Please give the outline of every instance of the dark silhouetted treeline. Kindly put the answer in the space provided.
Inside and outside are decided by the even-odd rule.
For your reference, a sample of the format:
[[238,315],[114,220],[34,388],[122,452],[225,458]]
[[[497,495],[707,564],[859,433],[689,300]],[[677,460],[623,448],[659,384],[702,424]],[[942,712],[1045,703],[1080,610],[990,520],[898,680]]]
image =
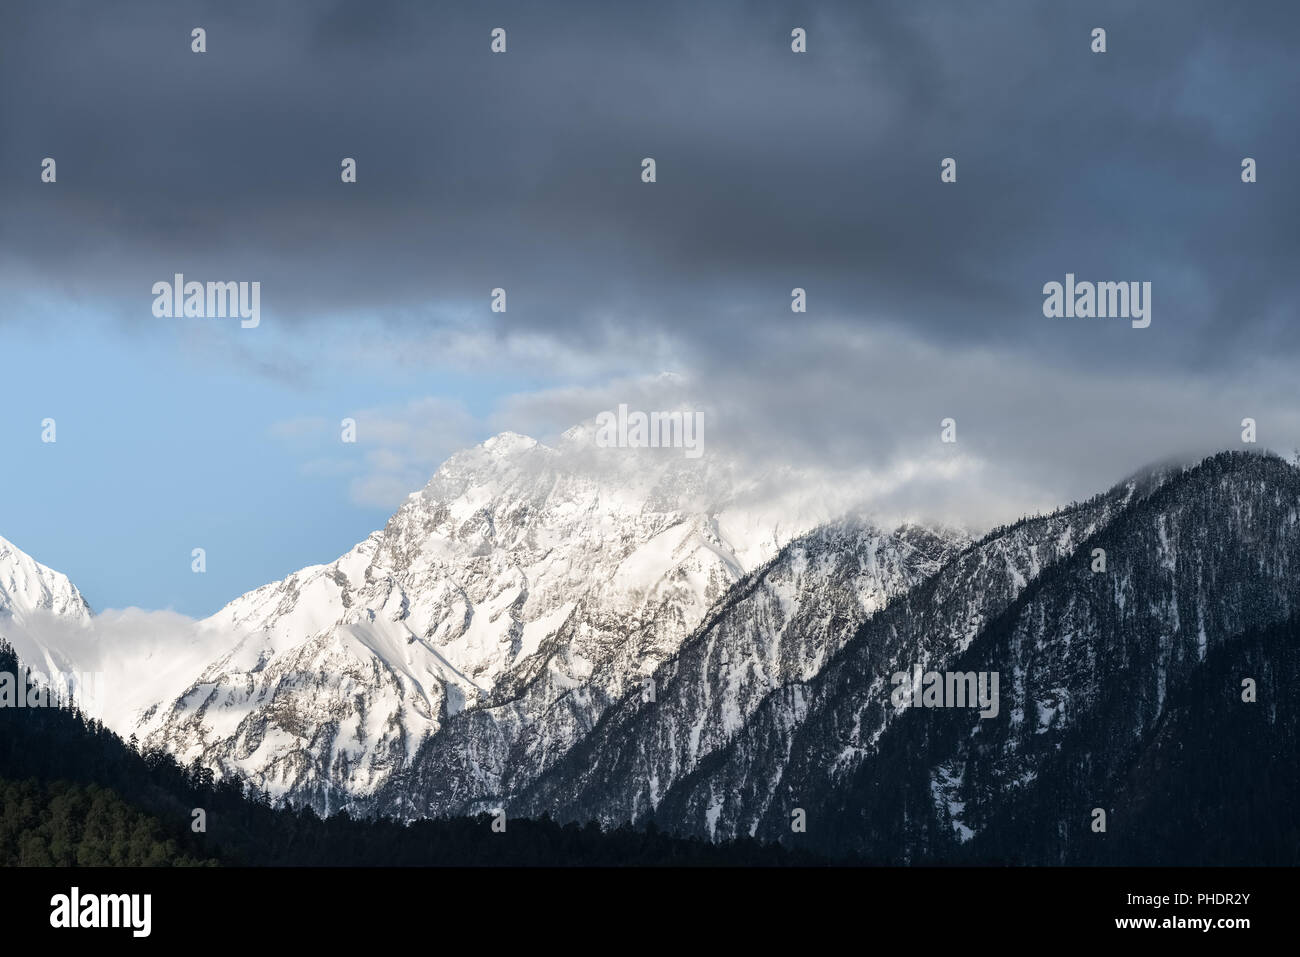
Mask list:
[[157,818],[150,817],[127,804],[113,792],[95,785],[84,786],[60,782],[48,785],[31,779],[21,782],[0,780],[0,866],[91,866],[188,866],[209,863],[187,854]]
[[[56,708],[0,708],[0,862],[10,865],[186,865],[210,863],[263,866],[773,866],[821,863],[817,858],[750,840],[719,844],[669,837],[653,827],[604,830],[597,824],[561,826],[549,820],[508,819],[504,833],[494,833],[490,816],[404,823],[390,820],[353,819],[345,813],[322,819],[309,808],[273,807],[266,793],[231,779],[215,781],[211,769],[183,766],[162,749],[139,750],[72,705]],[[0,640],[0,670],[19,675],[22,668],[11,648]],[[204,811],[206,832],[194,833],[195,809]]]

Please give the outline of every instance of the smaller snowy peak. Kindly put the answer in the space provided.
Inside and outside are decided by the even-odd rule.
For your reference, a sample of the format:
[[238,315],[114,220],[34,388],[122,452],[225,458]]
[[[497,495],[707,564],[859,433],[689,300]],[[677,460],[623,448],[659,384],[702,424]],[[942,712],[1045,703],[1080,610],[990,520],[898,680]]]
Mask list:
[[21,623],[35,613],[47,613],[88,623],[92,615],[91,609],[78,590],[66,576],[39,563],[4,538],[0,538],[0,620],[8,618]]
[[560,446],[594,446],[597,432],[595,420],[592,419],[569,428],[560,437]]
[[506,431],[488,439],[481,444],[481,448],[498,456],[502,456],[529,451],[539,446],[539,442],[531,437],[510,431]]

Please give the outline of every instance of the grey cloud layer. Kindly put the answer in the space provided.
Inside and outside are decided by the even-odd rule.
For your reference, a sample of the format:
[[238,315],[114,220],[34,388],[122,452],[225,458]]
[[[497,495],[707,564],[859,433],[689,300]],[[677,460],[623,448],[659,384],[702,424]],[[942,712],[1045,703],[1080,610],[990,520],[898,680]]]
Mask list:
[[[1281,370],[1296,357],[1297,193],[1300,8],[1291,3],[567,3],[542,4],[71,4],[7,5],[0,34],[1,289],[16,296],[50,288],[94,298],[115,315],[146,326],[149,284],[171,275],[262,280],[265,316],[280,327],[367,319],[416,338],[445,328],[502,341],[536,341],[591,358],[593,368],[673,360],[703,382],[729,382],[728,400],[753,410],[774,382],[788,386],[791,439],[815,455],[839,454],[813,420],[842,435],[878,399],[853,350],[816,337],[820,324],[894,345],[899,407],[957,404],[1022,409],[1027,378],[1041,379],[1032,400],[1074,446],[1104,430],[1114,402],[1059,395],[1052,383],[1116,382],[1174,418],[1188,393],[1207,403],[1249,380],[1239,402],[1279,419],[1288,407]],[[1153,282],[1153,326],[1043,319],[1041,285],[1072,271],[1081,278]],[[1114,444],[1115,457],[1161,453],[1174,421],[1156,417],[1138,438]],[[950,378],[936,394],[916,355],[948,356]],[[1004,420],[1003,454],[1028,460],[1036,448]],[[1198,436],[1217,445],[1231,410],[1214,405]],[[864,444],[874,456],[897,444],[889,414]],[[37,182],[38,161],[48,154],[60,161],[57,189]],[[502,318],[486,310],[491,287],[507,287],[511,310]],[[1238,165],[1246,154],[1259,160],[1260,183],[1243,186]],[[786,341],[804,323],[830,355]],[[808,289],[810,317],[790,314],[791,287]],[[357,157],[360,183],[338,183],[341,157]],[[790,53],[789,29],[809,29],[809,54]],[[958,158],[958,184],[939,183],[939,159]],[[489,30],[509,30],[509,53],[489,54]],[[208,54],[189,52],[191,26],[208,29]],[[1109,53],[1088,51],[1091,27],[1108,29]],[[639,160],[656,157],[659,183],[640,184]]]
[[[3,52],[6,255],[40,277],[103,287],[138,302],[140,285],[179,269],[194,275],[260,275],[284,319],[359,308],[399,317],[403,304],[447,310],[479,309],[492,285],[513,291],[512,325],[572,336],[603,335],[608,317],[661,325],[703,349],[782,312],[792,285],[809,287],[814,309],[971,341],[1036,341],[1049,350],[1060,332],[1035,319],[1042,282],[1065,274],[1153,280],[1160,325],[1179,327],[1162,345],[1176,362],[1217,335],[1231,346],[1244,326],[1289,349],[1277,309],[1294,294],[1296,192],[1288,173],[1299,144],[1292,118],[1300,15],[1291,4],[1176,4],[1141,13],[1128,4],[1024,4],[647,4],[479,5],[355,4],[39,6],[6,9]],[[36,163],[46,154],[61,161],[57,193],[37,183]],[[1262,182],[1246,190],[1236,175],[1243,154],[1260,158]],[[358,158],[361,183],[349,189],[337,182],[341,156]],[[510,53],[491,56],[487,32],[498,23],[510,29]],[[1098,23],[1109,28],[1110,53],[1090,54],[1087,31]],[[789,26],[811,30],[809,55],[789,53]],[[642,186],[638,164],[644,154],[659,160],[659,184]],[[1115,348],[1104,334],[1071,344],[1093,357]],[[958,158],[959,184],[938,184],[938,160]],[[208,54],[188,51],[190,24],[209,30]]]

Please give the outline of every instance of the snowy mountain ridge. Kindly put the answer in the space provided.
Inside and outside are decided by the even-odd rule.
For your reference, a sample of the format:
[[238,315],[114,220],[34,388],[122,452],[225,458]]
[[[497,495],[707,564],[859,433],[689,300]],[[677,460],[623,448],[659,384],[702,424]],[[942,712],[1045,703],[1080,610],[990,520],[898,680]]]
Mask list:
[[[888,706],[888,675],[914,666],[941,667],[997,644],[999,623],[1052,582],[1073,582],[1058,599],[1064,615],[1085,592],[1116,610],[1095,612],[1087,630],[1117,619],[1125,629],[1142,608],[1169,608],[1143,627],[1190,643],[1192,663],[1249,624],[1281,621],[1293,606],[1284,566],[1262,566],[1251,550],[1270,540],[1290,550],[1297,511],[1297,469],[1275,458],[1225,454],[1193,467],[1150,468],[1087,501],[997,528],[975,542],[961,532],[912,524],[883,529],[862,514],[830,515],[829,497],[788,472],[784,486],[712,457],[690,460],[666,450],[597,449],[581,426],[552,448],[509,432],[453,456],[376,531],[333,563],[311,566],[239,597],[208,619],[144,630],[130,612],[94,616],[70,582],[9,546],[0,549],[0,632],[26,661],[104,671],[114,698],[102,718],[118,732],[315,809],[414,818],[509,808],[511,813],[613,823],[656,818],[710,839],[758,833],[778,840],[791,802],[837,815],[842,792],[880,762],[879,750],[919,724]],[[1068,669],[1029,703],[1012,698],[999,721],[1063,721],[1093,658],[1074,663],[1068,643],[1049,666]],[[980,831],[960,810],[963,772],[949,763],[924,783],[959,836]],[[1241,594],[1268,614],[1249,616],[1232,595],[1211,601],[1213,576],[1270,567],[1268,590]],[[1114,579],[1089,572],[1081,556],[1109,535]],[[991,661],[1010,675],[1004,693],[1025,696],[1029,663]],[[1196,550],[1214,532],[1215,508],[1234,522],[1215,553]],[[1154,711],[1139,718],[1145,728],[1164,706],[1167,664],[1159,664]],[[1076,648],[1109,638],[1072,626]],[[1133,571],[1137,542],[1149,555]],[[1182,581],[1200,568],[1209,579]]]

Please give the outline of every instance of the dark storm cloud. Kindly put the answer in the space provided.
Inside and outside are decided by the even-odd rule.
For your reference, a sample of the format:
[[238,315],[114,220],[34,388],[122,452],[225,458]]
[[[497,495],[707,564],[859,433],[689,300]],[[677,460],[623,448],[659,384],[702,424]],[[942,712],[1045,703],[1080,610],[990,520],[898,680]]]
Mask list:
[[[1260,353],[1295,354],[1297,93],[1300,9],[1289,3],[914,3],[67,4],[5,5],[0,32],[1,280],[8,291],[56,290],[95,300],[121,317],[147,322],[150,284],[179,271],[194,279],[261,279],[265,314],[283,322],[328,321],[327,316],[372,314],[415,331],[467,316],[489,328],[488,289],[509,289],[508,333],[540,333],[594,352],[629,329],[662,331],[701,363],[761,361],[756,325],[790,323],[789,289],[806,287],[812,316],[895,326],[929,342],[956,348],[977,344],[1066,366],[1221,367]],[[1041,317],[1042,285],[1069,272],[1085,279],[1152,281],[1154,325],[1140,334],[1119,323],[1054,323]],[[1247,154],[1260,161],[1260,183],[1243,186],[1238,165]],[[41,157],[58,159],[58,187],[38,183]],[[359,184],[339,183],[341,157],[359,160]],[[791,27],[809,29],[809,54],[790,53]],[[939,160],[958,158],[958,184],[939,183]],[[489,30],[508,29],[509,53],[489,53]],[[638,181],[642,156],[658,160],[658,184]],[[1107,28],[1109,53],[1089,52],[1092,27]],[[208,53],[190,53],[191,27],[207,29]]]

